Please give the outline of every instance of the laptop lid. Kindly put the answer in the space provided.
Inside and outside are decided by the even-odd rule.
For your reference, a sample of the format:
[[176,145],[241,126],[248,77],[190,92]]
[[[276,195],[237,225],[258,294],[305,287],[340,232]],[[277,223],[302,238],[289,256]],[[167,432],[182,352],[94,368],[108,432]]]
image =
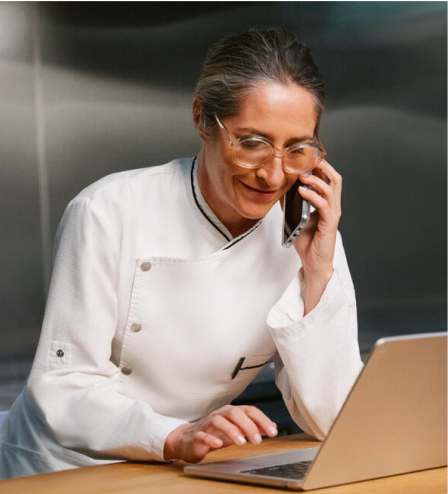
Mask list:
[[447,333],[429,333],[416,335],[385,338],[378,340],[367,362],[330,431],[303,483],[303,489],[312,489],[438,467],[447,465]]

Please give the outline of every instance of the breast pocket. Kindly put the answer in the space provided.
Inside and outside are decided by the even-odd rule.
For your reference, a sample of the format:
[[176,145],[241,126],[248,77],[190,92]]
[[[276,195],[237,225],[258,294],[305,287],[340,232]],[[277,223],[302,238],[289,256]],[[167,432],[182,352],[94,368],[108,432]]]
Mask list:
[[245,388],[249,385],[262,369],[271,359],[276,354],[275,353],[252,356],[241,357],[236,363],[232,371],[227,374],[227,383],[224,389],[217,395],[208,408],[207,413],[216,410],[221,407],[230,403],[243,392]]
[[244,390],[255,378],[276,353],[268,354],[262,355],[241,357],[237,363],[229,380],[228,387],[229,394],[231,395],[231,399],[235,398],[244,391]]
[[254,378],[269,361],[272,358],[273,354],[270,355],[252,356],[240,358],[233,372],[231,377],[232,381],[237,380],[243,379],[245,380],[249,377]]

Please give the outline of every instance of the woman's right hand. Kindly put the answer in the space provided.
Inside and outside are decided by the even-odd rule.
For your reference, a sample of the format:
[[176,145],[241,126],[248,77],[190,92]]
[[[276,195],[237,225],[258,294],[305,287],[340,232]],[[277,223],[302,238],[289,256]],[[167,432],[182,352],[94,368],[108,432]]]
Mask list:
[[190,463],[196,463],[200,461],[212,450],[229,446],[233,444],[240,445],[246,443],[246,438],[253,444],[260,444],[262,434],[273,438],[278,434],[277,427],[265,414],[255,407],[243,405],[239,406],[226,405],[219,409],[212,412],[197,422],[184,424],[175,429],[167,436],[164,447],[164,460],[180,459]]

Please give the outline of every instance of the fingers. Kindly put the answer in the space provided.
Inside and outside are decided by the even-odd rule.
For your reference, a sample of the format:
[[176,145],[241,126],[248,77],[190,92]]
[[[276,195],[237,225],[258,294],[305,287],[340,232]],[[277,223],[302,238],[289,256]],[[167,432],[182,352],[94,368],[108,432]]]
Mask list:
[[301,196],[315,206],[319,214],[319,219],[318,224],[322,228],[336,231],[341,215],[341,204],[340,199],[336,199],[331,197],[328,199],[315,191],[308,189],[304,187],[300,187],[299,190]]
[[223,434],[232,444],[243,445],[246,441],[246,437],[253,444],[259,444],[262,440],[262,435],[267,435],[274,438],[278,433],[276,424],[269,419],[266,415],[255,407],[247,406],[231,406],[230,405],[222,408],[214,413],[210,423],[213,428],[208,431],[220,438]]
[[222,415],[218,413],[211,420],[212,431],[222,434],[226,437],[233,443],[237,445],[241,445],[247,442],[243,434],[241,429],[234,423],[227,418]]
[[240,408],[252,422],[257,426],[262,435],[266,435],[270,437],[274,437],[278,434],[277,425],[268,418],[262,411],[255,407],[251,406],[242,406],[238,408]]
[[327,161],[323,161],[314,169],[312,174],[301,174],[299,177],[302,183],[309,185],[316,189],[319,193],[328,197],[330,193],[334,190],[339,197],[342,189],[342,177]]
[[247,442],[245,436],[254,444],[258,444],[262,441],[261,436],[265,434],[272,437],[278,434],[276,425],[259,410],[250,406],[243,406],[237,407],[228,405],[210,414],[194,424],[183,425],[176,429],[181,436],[178,447],[172,455],[167,447],[166,459],[175,458],[194,463],[200,461],[212,450],[235,444],[240,445]]
[[329,224],[337,224],[341,214],[341,205],[342,177],[328,162],[323,161],[313,170],[313,174],[300,175],[301,182],[313,189],[299,188],[301,196],[308,200],[318,209],[324,220]]
[[327,198],[312,190],[308,188],[300,186],[299,189],[300,195],[305,199],[309,201],[320,211],[328,205],[328,201]]
[[342,177],[328,162],[324,160],[318,166],[315,170],[315,173],[319,175],[321,174],[325,177],[325,182],[334,190],[334,194],[338,201],[340,201],[341,194],[342,190]]
[[201,443],[211,449],[214,449],[219,448],[223,446],[223,441],[217,437],[213,435],[200,430],[196,432],[194,440],[199,443]]
[[322,160],[315,168],[313,171],[313,174],[322,174],[329,181],[327,182],[333,183],[338,185],[342,185],[342,176],[335,170],[333,166],[329,164],[326,160]]
[[300,181],[304,184],[313,187],[313,189],[321,195],[327,198],[331,197],[332,191],[332,187],[328,184],[322,179],[315,175],[300,175]]
[[195,432],[193,439],[190,444],[185,446],[183,454],[177,459],[181,459],[192,463],[196,463],[202,460],[210,451],[223,447],[223,441],[215,436],[211,434],[205,432],[201,430]]

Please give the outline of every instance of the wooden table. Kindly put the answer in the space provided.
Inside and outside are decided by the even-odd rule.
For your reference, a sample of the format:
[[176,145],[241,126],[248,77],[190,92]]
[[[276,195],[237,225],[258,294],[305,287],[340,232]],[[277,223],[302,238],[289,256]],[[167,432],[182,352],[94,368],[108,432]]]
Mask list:
[[[0,494],[95,494],[101,493],[114,494],[146,494],[150,493],[165,494],[201,494],[257,493],[261,494],[287,492],[278,489],[219,481],[205,480],[186,476],[182,470],[184,463],[179,461],[171,464],[127,462],[100,466],[90,467],[0,481]],[[447,494],[447,468],[439,468],[424,471],[311,491],[317,494],[429,494]],[[289,450],[315,446],[320,444],[305,434],[296,435],[263,440],[262,445],[254,446],[249,444],[227,448],[210,453],[204,461],[214,461],[265,454],[284,452]]]

